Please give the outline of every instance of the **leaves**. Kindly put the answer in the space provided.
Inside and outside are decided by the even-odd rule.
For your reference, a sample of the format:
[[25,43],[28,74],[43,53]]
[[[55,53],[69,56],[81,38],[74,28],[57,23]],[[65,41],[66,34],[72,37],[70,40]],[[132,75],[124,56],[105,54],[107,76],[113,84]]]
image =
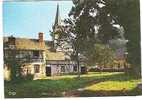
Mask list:
[[[92,65],[90,66],[97,64],[99,64],[101,66],[105,65],[110,64],[115,60],[115,53],[113,49],[112,49],[107,45],[100,44],[96,44],[94,48],[90,48],[86,54],[87,58],[88,58],[87,61],[88,65]],[[104,66],[107,67],[109,66]]]

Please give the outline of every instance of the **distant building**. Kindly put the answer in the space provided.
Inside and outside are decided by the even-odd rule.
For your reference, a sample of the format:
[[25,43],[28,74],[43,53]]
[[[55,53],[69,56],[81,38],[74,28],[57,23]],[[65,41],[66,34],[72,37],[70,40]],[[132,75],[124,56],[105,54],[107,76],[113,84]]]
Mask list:
[[127,43],[129,41],[124,38],[120,39],[114,39],[109,41],[109,46],[115,50],[115,58],[116,56],[115,61],[116,65],[115,63],[116,68],[125,68],[127,64],[127,68],[128,66],[128,64],[126,60],[127,58],[127,54],[128,56],[127,51],[126,45]]

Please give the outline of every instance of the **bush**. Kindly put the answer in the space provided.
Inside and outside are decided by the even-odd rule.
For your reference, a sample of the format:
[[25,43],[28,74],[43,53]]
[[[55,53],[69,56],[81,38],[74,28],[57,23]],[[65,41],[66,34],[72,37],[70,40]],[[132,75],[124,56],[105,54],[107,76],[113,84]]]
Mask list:
[[26,80],[33,80],[34,76],[35,75],[29,74],[26,76]]
[[92,68],[88,70],[91,72],[122,72],[126,71],[122,68]]

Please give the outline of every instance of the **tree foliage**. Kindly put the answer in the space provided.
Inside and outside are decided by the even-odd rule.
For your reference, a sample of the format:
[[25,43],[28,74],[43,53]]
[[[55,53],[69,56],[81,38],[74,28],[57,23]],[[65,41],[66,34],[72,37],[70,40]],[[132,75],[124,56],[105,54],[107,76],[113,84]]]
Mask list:
[[115,17],[117,21],[116,22],[120,24],[120,25],[124,27],[125,33],[125,39],[126,37],[129,41],[127,45],[128,55],[128,59],[127,59],[128,61],[131,65],[132,69],[131,73],[135,73],[138,76],[140,76],[141,70],[141,60],[140,56],[141,54],[140,49],[141,51],[140,46],[140,39],[141,41],[140,36],[140,0],[103,0],[106,2],[107,8],[110,12]]
[[[131,64],[132,70],[131,74],[133,72],[139,76],[140,76],[141,70],[141,61],[140,54],[141,56],[140,49],[140,1],[138,0],[73,0],[76,6],[74,7],[76,8],[78,8],[73,11],[77,13],[73,13],[77,16],[81,13],[78,12],[81,11],[82,7],[84,9],[85,7],[91,9],[96,8],[94,9],[98,9],[98,15],[96,16],[97,22],[96,20],[92,23],[100,23],[97,25],[101,24],[100,30],[101,29],[102,29],[99,33],[98,37],[102,39],[104,39],[104,41],[107,41],[112,36],[117,33],[111,30],[111,25],[109,25],[110,20],[111,21],[115,24],[117,24],[124,28],[125,32],[125,38],[129,40],[128,45],[127,43],[128,57],[127,59],[130,64]],[[105,6],[100,9],[98,7],[98,3],[105,5]],[[108,15],[109,15],[109,17],[105,16]],[[87,17],[86,19],[83,20],[87,20]],[[83,6],[78,6],[81,5]],[[102,31],[103,30],[105,31]],[[108,33],[110,34],[107,34]]]
[[[103,4],[103,2],[102,0],[73,0],[74,5],[71,10],[69,14],[69,18],[65,19],[65,24],[63,27],[63,31],[60,35],[62,39],[62,41],[65,40],[65,36],[68,42],[68,43],[72,43],[74,44],[73,48],[79,49],[77,50],[82,53],[89,48],[96,45],[94,44],[97,43],[102,43],[106,44],[110,41],[109,40],[120,37],[117,27],[113,26],[115,25],[115,20],[108,12],[105,6],[102,7],[101,8],[99,4]],[[81,3],[79,2],[81,1]],[[85,47],[87,48],[84,48]]]
[[115,59],[115,53],[113,49],[111,48],[109,47],[111,46],[100,44],[96,44],[95,47],[89,50],[88,51],[86,54],[87,60],[87,64],[91,66],[96,65],[100,64],[98,65],[100,66],[109,67],[106,65],[111,65],[112,63]]
[[[109,43],[109,40],[122,37],[121,36],[119,32],[117,27],[115,27],[116,23],[114,18],[113,18],[111,14],[109,14],[108,10],[104,4],[105,3],[101,0],[73,0],[74,5],[71,10],[69,14],[69,18],[66,18],[64,21],[64,25],[62,26],[62,30],[63,31],[59,32],[58,44],[68,53],[69,53],[78,63],[80,58],[79,55],[85,58],[86,53],[91,50],[94,50],[95,46],[96,43],[107,44]],[[102,5],[104,6],[100,6],[100,4]],[[78,64],[79,66],[79,63]],[[78,68],[79,70],[79,67]]]

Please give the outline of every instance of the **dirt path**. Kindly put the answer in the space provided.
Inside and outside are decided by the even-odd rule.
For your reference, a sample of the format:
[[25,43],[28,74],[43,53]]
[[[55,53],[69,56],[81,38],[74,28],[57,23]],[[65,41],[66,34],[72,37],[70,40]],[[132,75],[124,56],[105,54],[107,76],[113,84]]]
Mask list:
[[[81,93],[85,91],[85,88],[78,88],[78,89],[66,92],[64,92],[62,93],[64,97],[80,97]],[[94,81],[88,81],[86,84],[86,86],[96,84],[100,82],[103,82],[101,81],[96,81],[92,80]]]

